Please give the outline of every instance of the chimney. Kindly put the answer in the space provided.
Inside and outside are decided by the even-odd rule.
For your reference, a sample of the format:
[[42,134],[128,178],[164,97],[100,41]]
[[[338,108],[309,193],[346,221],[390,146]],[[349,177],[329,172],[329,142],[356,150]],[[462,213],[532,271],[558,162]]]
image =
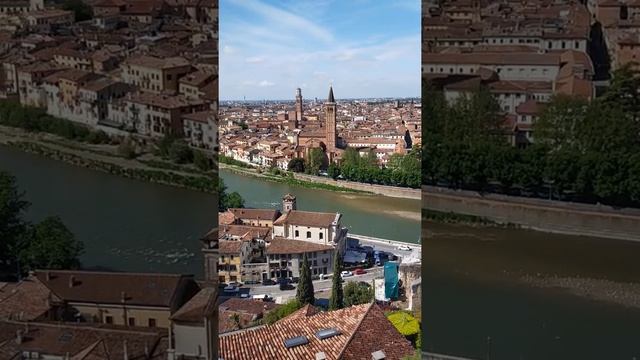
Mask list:
[[126,292],[122,291],[121,292],[121,302],[124,303],[125,303],[127,299],[126,294]]
[[372,356],[372,360],[382,360],[386,359],[386,356],[383,351],[379,350],[377,351],[376,351],[371,354]]
[[75,276],[71,275],[69,278],[69,288],[73,288],[75,284]]
[[17,330],[16,333],[16,344],[21,345],[23,341],[23,331],[21,330]]
[[315,359],[318,360],[326,360],[327,358],[325,353],[323,352],[319,352],[315,354]]
[[45,275],[46,281],[51,281],[51,273],[49,271],[45,271]]

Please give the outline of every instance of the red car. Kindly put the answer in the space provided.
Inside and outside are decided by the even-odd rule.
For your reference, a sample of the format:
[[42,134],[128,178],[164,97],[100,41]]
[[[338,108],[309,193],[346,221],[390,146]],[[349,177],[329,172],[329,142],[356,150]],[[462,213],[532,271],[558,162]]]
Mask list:
[[356,268],[353,272],[354,275],[362,275],[367,273],[366,271],[361,268]]

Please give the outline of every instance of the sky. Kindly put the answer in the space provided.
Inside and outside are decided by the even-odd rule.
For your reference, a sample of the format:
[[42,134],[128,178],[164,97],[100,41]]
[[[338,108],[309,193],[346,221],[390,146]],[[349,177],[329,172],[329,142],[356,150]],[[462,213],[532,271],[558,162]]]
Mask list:
[[278,1],[256,0],[220,0],[219,28],[220,64],[220,100],[294,100],[296,88],[301,87],[304,99],[327,99],[329,85],[333,85],[335,98],[420,97],[420,56],[421,52],[420,31],[420,0],[282,0]]

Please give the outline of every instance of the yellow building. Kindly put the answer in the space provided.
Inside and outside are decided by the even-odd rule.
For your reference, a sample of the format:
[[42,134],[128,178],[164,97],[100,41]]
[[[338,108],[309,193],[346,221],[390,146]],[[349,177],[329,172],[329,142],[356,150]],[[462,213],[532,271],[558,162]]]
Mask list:
[[219,249],[218,270],[219,282],[223,283],[236,282],[240,282],[241,280],[242,265],[246,262],[251,253],[250,242],[237,240],[219,240]]

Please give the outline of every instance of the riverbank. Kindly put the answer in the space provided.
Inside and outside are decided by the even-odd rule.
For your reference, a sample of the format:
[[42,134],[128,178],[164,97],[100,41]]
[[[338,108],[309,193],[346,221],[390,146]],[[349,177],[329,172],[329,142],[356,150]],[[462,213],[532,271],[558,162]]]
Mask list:
[[590,236],[621,240],[640,241],[640,209],[619,209],[608,206],[576,203],[570,203],[558,201],[517,197],[494,194],[487,194],[427,186],[422,187],[422,199],[423,209],[431,219],[443,222],[457,222],[478,225],[513,227],[536,230],[549,233]]
[[381,195],[388,197],[400,198],[417,200],[421,199],[420,189],[415,189],[369,184],[340,180],[336,180],[326,177],[290,172],[285,173],[285,175],[276,175],[266,172],[258,172],[257,168],[251,167],[246,167],[224,163],[219,163],[219,168],[231,171],[238,174],[256,177],[270,181],[278,182],[290,185],[299,186],[313,189],[317,189],[348,193]]
[[217,185],[215,177],[197,170],[178,165],[169,164],[149,154],[133,159],[128,159],[117,154],[117,147],[110,145],[92,145],[61,138],[55,135],[39,133],[30,133],[23,130],[4,126],[0,126],[0,145],[6,146],[76,166],[137,180],[182,188],[214,194],[217,190]]

